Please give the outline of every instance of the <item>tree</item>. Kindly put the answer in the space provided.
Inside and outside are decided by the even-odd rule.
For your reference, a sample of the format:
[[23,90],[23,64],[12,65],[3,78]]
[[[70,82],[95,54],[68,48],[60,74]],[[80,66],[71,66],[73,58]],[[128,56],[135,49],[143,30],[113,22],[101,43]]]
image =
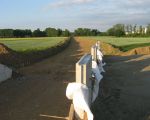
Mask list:
[[58,35],[58,31],[54,28],[46,28],[45,31],[47,36],[50,37],[57,37]]
[[117,24],[112,27],[113,28],[108,29],[107,34],[108,32],[108,35],[120,37],[125,35],[125,28],[123,24]]
[[76,36],[96,36],[100,34],[100,33],[101,32],[96,29],[83,28],[79,28],[75,30],[74,33]]
[[33,31],[32,36],[35,37],[45,37],[46,35],[45,31],[41,31],[38,27],[38,29]]
[[13,37],[13,29],[0,29],[0,37]]
[[28,29],[24,30],[18,29],[14,30],[13,29],[13,33],[14,37],[31,37],[32,35],[32,31]]
[[62,32],[62,36],[66,37],[70,36],[70,31],[66,29]]
[[143,28],[141,24],[139,27],[139,34],[143,34]]
[[107,30],[108,35],[110,36],[114,36],[115,35],[115,31],[114,28],[111,28]]
[[150,24],[148,24],[147,27],[147,33],[145,34],[150,35]]
[[31,37],[32,35],[32,31],[28,29],[24,30],[24,33],[25,37]]
[[135,29],[137,29],[137,25],[135,24],[133,28],[133,30],[134,34],[135,34],[137,30]]
[[133,29],[132,25],[129,25],[130,34],[132,34],[133,30]]
[[63,31],[61,29],[57,29],[57,36],[62,36]]

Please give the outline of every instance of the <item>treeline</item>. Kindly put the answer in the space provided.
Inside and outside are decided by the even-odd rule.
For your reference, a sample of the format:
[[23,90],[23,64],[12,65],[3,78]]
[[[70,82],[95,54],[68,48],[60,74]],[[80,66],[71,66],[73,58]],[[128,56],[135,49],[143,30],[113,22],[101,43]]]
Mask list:
[[33,30],[35,31],[31,31],[30,29],[23,30],[19,29],[0,29],[0,36],[1,38],[5,38],[18,37],[16,38],[23,37],[67,37],[72,35],[77,36],[98,36],[102,34],[99,30],[95,29],[83,28],[79,28],[77,29],[73,32],[71,32],[67,29],[63,30],[61,29],[49,28],[51,27],[47,28],[44,30],[43,31],[39,29]]
[[71,32],[69,30],[65,29],[66,30],[51,28],[47,28],[43,31],[39,29],[35,29],[37,30],[32,31],[29,29],[21,30],[23,29],[0,29],[0,37],[3,38],[8,38],[17,37],[15,38],[24,37],[57,37],[61,36],[63,37],[67,37],[71,35]]
[[15,29],[17,30],[9,29],[0,29],[0,37],[5,37],[3,38],[8,37],[28,37],[32,36],[32,34],[31,30],[23,30]]
[[75,36],[97,36],[101,35],[101,32],[100,31],[96,29],[83,28],[79,28],[75,30],[74,33]]
[[127,25],[121,24],[117,24],[115,25],[111,28],[107,30],[106,34],[109,36],[115,36],[119,37],[123,36],[132,37],[141,37],[139,36],[143,37],[150,36],[150,24],[146,25],[148,26],[136,25],[137,24],[133,25]]
[[96,29],[82,28],[78,28],[72,32],[71,33],[68,29],[62,30],[63,29],[50,28],[52,27],[47,28],[44,30],[37,29],[33,31],[32,31],[29,29],[24,30],[18,29],[0,29],[0,36],[1,38],[5,38],[18,37],[16,38],[23,37],[67,37],[72,35],[77,36],[112,36],[123,37],[121,36],[128,37],[143,37],[150,36],[150,24],[146,25],[148,26],[136,25],[130,25],[120,24],[116,24],[105,32],[100,32],[100,31]]

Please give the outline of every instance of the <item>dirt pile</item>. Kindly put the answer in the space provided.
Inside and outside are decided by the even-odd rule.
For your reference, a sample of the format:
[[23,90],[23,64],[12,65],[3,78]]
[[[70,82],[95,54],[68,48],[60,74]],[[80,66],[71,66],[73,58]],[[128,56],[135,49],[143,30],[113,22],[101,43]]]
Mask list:
[[146,46],[148,47],[142,47],[133,49],[123,53],[125,54],[123,55],[139,55],[150,54],[150,46]]
[[6,54],[10,52],[11,51],[8,47],[1,43],[0,44],[0,56],[2,54]]
[[103,51],[105,55],[118,55],[122,54],[122,50],[121,52],[118,48],[116,48],[109,44],[103,42],[102,41],[100,45],[102,49],[102,51]]
[[101,43],[101,47],[103,52],[104,50],[104,54],[107,55],[116,55],[123,56],[138,55],[143,55],[150,54],[150,46],[145,47],[141,47],[130,50],[126,52],[124,52],[120,50],[118,49],[120,48],[116,48],[109,44],[102,42]]
[[0,43],[0,63],[10,66],[15,65],[13,66],[17,66],[17,64],[20,64],[22,62],[23,58],[23,57],[14,51],[9,48],[3,44]]

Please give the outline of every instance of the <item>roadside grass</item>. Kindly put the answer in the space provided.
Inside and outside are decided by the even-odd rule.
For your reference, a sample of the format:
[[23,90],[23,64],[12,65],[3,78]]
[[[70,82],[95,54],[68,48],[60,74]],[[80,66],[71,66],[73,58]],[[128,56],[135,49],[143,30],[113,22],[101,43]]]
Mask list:
[[43,37],[41,38],[0,38],[0,43],[3,43],[4,44],[11,49],[15,51],[23,53],[34,52],[44,50],[48,48],[52,47],[60,43],[66,42],[64,41],[68,38],[64,37]]
[[149,37],[145,37],[141,38],[142,37],[137,38],[131,37],[128,38],[124,37],[82,37],[82,38],[90,40],[89,39],[99,40],[110,44],[113,46],[118,48],[122,51],[126,51],[136,48],[141,47],[150,46],[150,39]]

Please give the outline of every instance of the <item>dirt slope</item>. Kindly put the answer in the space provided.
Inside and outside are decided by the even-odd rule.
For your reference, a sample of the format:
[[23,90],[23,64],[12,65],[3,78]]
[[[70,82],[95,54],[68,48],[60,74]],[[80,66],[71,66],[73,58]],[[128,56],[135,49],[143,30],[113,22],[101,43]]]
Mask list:
[[141,47],[130,50],[126,52],[123,52],[121,51],[117,48],[116,48],[109,44],[102,42],[101,43],[102,50],[103,50],[105,55],[115,55],[124,56],[139,55],[143,55],[150,54],[150,46],[145,47]]
[[[66,99],[65,94],[65,90],[68,82],[75,81],[75,64],[81,56],[82,55],[86,52],[90,52],[90,47],[96,42],[94,41],[90,41],[82,40],[76,39],[78,40],[72,40],[72,41],[69,47],[62,52],[41,62],[35,64],[31,66],[20,69],[20,70],[17,71],[23,75],[23,76],[9,80],[1,84],[0,85],[0,119],[5,120],[53,120],[52,118],[39,116],[41,115],[39,114],[47,115],[62,116],[66,117],[68,113],[70,105],[70,101]],[[58,119],[53,119],[56,120]]]
[[20,52],[22,53],[15,51],[14,51],[3,44],[0,43],[0,63],[1,63],[13,68],[19,68],[24,66],[28,66],[34,63],[38,62],[51,56],[55,55],[60,52],[64,50],[69,44],[70,42],[70,38],[69,38],[64,41],[65,42],[60,42],[56,45],[46,49],[42,50],[26,52]]
[[19,64],[22,62],[23,62],[23,57],[15,52],[15,51],[12,50],[6,46],[4,44],[0,43],[0,63],[10,66],[13,64],[15,65],[16,63]]

